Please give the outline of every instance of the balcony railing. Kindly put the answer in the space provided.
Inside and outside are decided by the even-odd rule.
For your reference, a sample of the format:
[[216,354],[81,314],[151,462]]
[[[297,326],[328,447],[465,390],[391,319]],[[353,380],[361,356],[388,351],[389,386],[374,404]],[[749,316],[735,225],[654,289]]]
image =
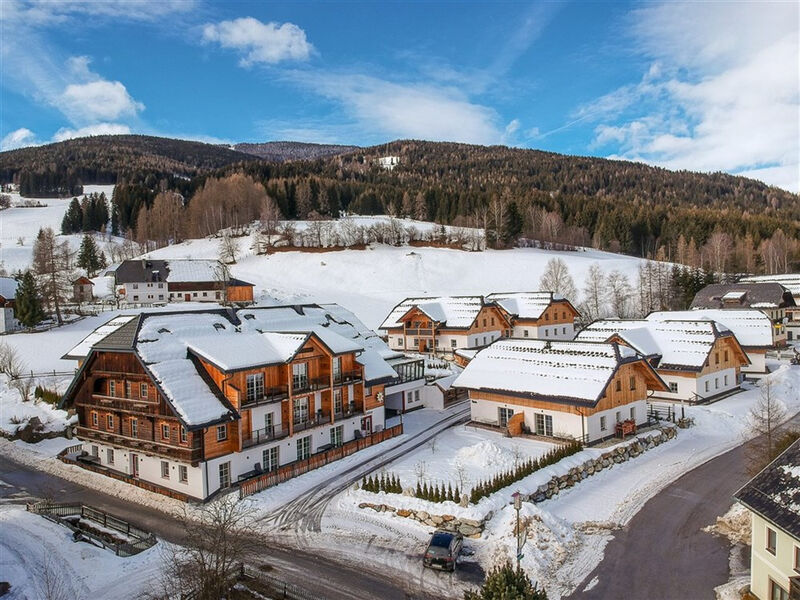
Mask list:
[[352,404],[347,407],[338,411],[334,410],[334,419],[340,419],[345,418],[364,413],[363,408],[359,408],[354,404]]
[[283,385],[274,387],[266,388],[262,396],[255,398],[249,398],[245,399],[242,405],[244,407],[255,406],[282,401],[288,397],[288,385]]
[[362,375],[360,371],[347,371],[339,373],[334,373],[333,377],[334,385],[341,385],[361,381]]
[[404,334],[407,336],[433,336],[433,329],[429,328],[409,328],[404,330]]
[[79,438],[93,440],[144,452],[148,452],[166,457],[188,462],[196,462],[202,458],[202,451],[199,445],[199,437],[195,437],[197,446],[193,447],[181,447],[165,444],[152,440],[131,437],[109,432],[79,426],[77,434]]
[[288,436],[288,427],[281,425],[275,425],[270,427],[264,428],[250,432],[250,438],[242,441],[243,447],[249,447]]
[[316,426],[330,423],[330,417],[329,417],[319,415],[305,420],[295,421],[293,423],[293,431],[296,432],[305,430]]
[[330,379],[327,377],[320,377],[316,378],[307,378],[293,381],[292,390],[294,394],[302,393],[310,391],[314,391],[325,388],[330,387]]

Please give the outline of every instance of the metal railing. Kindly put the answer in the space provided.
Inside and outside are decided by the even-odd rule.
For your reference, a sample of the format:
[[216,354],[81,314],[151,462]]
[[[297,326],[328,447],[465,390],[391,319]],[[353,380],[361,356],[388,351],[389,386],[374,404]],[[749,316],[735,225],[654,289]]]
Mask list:
[[276,425],[256,430],[250,432],[250,438],[242,441],[243,447],[249,447],[273,440],[279,439],[288,436],[288,427],[281,425]]
[[339,419],[348,417],[364,413],[364,410],[359,408],[353,404],[344,409],[338,411],[334,411],[334,419]]
[[357,371],[346,371],[348,372],[334,373],[333,378],[334,384],[337,385],[345,384],[359,381],[363,378],[361,372]]
[[259,397],[250,399],[246,398],[242,404],[243,407],[256,406],[263,404],[278,402],[288,398],[288,386],[285,385],[265,388],[264,393]]
[[296,432],[302,431],[316,426],[329,423],[331,418],[322,416],[317,416],[307,419],[293,422],[293,431]]
[[330,379],[326,377],[320,377],[316,378],[307,378],[293,381],[292,386],[292,390],[294,394],[322,389],[330,386]]

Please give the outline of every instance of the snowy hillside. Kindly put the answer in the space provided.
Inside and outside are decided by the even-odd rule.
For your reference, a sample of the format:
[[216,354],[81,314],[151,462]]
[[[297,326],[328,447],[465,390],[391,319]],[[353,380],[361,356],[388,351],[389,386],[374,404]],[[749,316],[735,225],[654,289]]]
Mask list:
[[[264,256],[254,255],[250,249],[251,239],[246,237],[240,240],[242,254],[232,271],[235,276],[255,284],[257,300],[264,302],[336,302],[350,309],[371,328],[376,328],[396,303],[408,296],[484,294],[497,291],[536,290],[547,263],[553,257],[562,258],[567,264],[578,289],[582,287],[586,272],[593,263],[598,262],[605,273],[621,270],[634,284],[641,259],[591,250],[576,252],[561,252],[524,248],[499,251],[468,252],[442,248],[374,245],[365,250],[349,250],[320,253],[293,251]],[[218,241],[211,239],[189,241],[149,253],[152,258],[215,258],[218,252]]]

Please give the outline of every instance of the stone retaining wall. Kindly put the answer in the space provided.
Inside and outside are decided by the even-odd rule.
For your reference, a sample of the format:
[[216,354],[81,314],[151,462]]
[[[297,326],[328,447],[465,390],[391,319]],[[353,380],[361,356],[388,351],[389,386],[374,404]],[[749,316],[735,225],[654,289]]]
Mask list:
[[450,514],[437,515],[421,510],[416,511],[407,509],[400,509],[384,504],[360,503],[358,507],[362,509],[369,508],[379,512],[390,512],[400,517],[410,518],[432,527],[449,531],[459,532],[466,537],[473,538],[480,538],[485,526],[494,514],[490,512],[480,521],[463,518],[458,518]]
[[538,487],[535,491],[523,496],[523,500],[536,503],[549,499],[558,494],[562,490],[570,488],[579,482],[603,470],[627,461],[677,436],[677,430],[673,427],[660,427],[658,433],[638,438],[633,442],[606,452],[597,458],[588,460],[578,466],[572,468],[564,475],[554,476],[546,483]]

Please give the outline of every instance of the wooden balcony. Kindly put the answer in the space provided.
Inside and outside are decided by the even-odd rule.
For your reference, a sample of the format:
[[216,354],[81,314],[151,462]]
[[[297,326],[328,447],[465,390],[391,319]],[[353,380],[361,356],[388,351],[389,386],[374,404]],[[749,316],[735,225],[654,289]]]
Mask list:
[[433,336],[433,329],[429,328],[409,328],[404,330],[404,334],[407,336],[425,337],[429,337]]
[[94,407],[111,408],[117,410],[129,412],[141,412],[152,413],[154,407],[158,407],[159,403],[158,398],[150,399],[115,397],[94,393],[90,395],[94,403],[88,404],[85,402],[77,402],[76,405],[81,405]]
[[250,432],[250,439],[244,439],[242,443],[243,448],[247,448],[274,440],[281,439],[289,435],[288,427],[284,425],[276,425],[268,428],[264,428]]
[[126,448],[132,451],[138,451],[144,453],[152,454],[185,462],[196,463],[202,459],[202,451],[199,445],[199,437],[194,447],[180,447],[169,445],[156,441],[129,437],[114,433],[79,426],[77,434],[80,439],[97,441],[103,443]]
[[354,404],[350,404],[350,405],[337,412],[336,410],[334,413],[334,419],[338,420],[362,414],[365,412],[363,408],[359,407]]
[[246,399],[243,401],[242,408],[246,408],[273,403],[280,402],[288,398],[288,385],[282,385],[265,389],[263,396],[252,399]]
[[297,421],[293,422],[293,432],[295,433],[321,425],[330,425],[330,417],[323,414],[318,414],[317,416],[309,418],[305,420]]
[[335,386],[348,384],[360,382],[362,379],[362,375],[360,371],[346,371],[346,372],[337,373],[339,374],[334,373],[333,380]]
[[331,387],[330,386],[330,377],[319,377],[317,378],[306,378],[293,381],[292,386],[292,393],[296,395]]

